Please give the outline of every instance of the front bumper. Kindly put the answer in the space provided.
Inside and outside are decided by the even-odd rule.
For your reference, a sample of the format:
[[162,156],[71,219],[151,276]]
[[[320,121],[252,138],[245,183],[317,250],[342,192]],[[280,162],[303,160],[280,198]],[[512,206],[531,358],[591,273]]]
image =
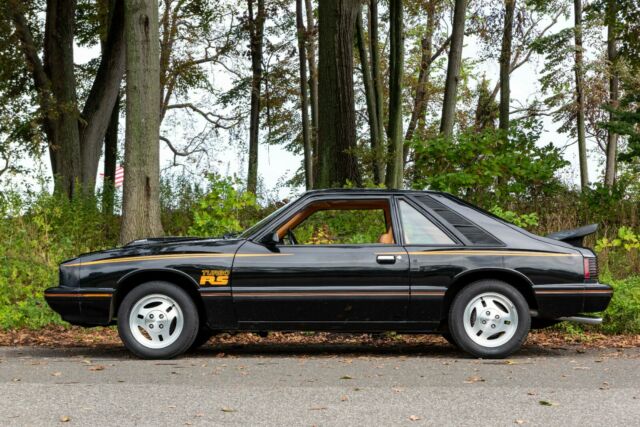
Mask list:
[[580,283],[576,284],[560,284],[538,285],[534,286],[534,291],[538,307],[538,313],[539,317],[548,318],[555,318],[573,316],[583,313],[587,313],[600,312],[605,310],[611,301],[613,294],[613,290],[609,285],[598,283]]
[[62,319],[74,325],[89,326],[109,325],[113,316],[113,289],[97,289],[95,288],[87,289],[59,286],[49,288],[45,290],[44,295],[45,299],[51,308],[61,315]]

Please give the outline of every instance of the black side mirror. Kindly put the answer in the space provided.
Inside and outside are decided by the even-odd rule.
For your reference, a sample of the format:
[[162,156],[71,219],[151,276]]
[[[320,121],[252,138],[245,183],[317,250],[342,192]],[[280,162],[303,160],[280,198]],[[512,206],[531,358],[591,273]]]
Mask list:
[[281,242],[278,233],[276,232],[266,234],[261,240],[262,243],[268,245],[275,245]]

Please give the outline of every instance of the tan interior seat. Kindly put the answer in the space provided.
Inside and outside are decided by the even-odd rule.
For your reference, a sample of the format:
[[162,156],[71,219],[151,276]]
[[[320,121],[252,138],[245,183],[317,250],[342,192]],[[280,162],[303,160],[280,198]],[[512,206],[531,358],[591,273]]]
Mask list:
[[392,244],[394,243],[394,239],[391,227],[388,231],[380,236],[378,242],[381,244]]

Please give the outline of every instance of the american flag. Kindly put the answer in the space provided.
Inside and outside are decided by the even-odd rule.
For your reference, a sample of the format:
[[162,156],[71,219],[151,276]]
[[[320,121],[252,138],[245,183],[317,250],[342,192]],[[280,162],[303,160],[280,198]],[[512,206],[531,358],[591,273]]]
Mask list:
[[[124,177],[124,168],[121,166],[116,167],[114,184],[117,189],[123,185]],[[104,174],[102,172],[100,175],[104,178]]]

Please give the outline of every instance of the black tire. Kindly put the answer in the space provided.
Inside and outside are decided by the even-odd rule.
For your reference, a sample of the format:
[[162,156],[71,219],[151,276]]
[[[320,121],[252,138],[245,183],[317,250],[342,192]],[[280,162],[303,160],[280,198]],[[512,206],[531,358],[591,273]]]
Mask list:
[[459,348],[458,344],[457,344],[453,338],[453,337],[450,332],[443,332],[441,335],[449,344],[456,348]]
[[[199,329],[199,319],[198,312],[193,300],[185,290],[169,282],[157,281],[152,281],[137,286],[128,293],[120,305],[118,312],[118,332],[126,348],[138,357],[146,359],[170,359],[182,354],[192,346]],[[163,348],[151,348],[144,345],[135,338],[130,326],[130,315],[136,304],[141,300],[151,295],[159,295],[168,297],[174,301],[180,310],[183,320],[182,330],[171,344]]]
[[[522,294],[513,287],[504,282],[496,280],[481,280],[469,284],[457,294],[449,311],[448,325],[453,339],[461,349],[476,357],[487,358],[503,358],[508,356],[519,349],[525,340],[530,329],[531,321],[528,304]],[[517,314],[518,320],[513,336],[501,345],[494,347],[482,345],[476,342],[466,333],[465,326],[464,311],[468,304],[483,293],[492,293],[500,295],[510,300]]]
[[189,349],[189,351],[194,351],[206,344],[216,333],[216,332],[210,329],[206,325],[201,325],[199,330],[193,343]]

